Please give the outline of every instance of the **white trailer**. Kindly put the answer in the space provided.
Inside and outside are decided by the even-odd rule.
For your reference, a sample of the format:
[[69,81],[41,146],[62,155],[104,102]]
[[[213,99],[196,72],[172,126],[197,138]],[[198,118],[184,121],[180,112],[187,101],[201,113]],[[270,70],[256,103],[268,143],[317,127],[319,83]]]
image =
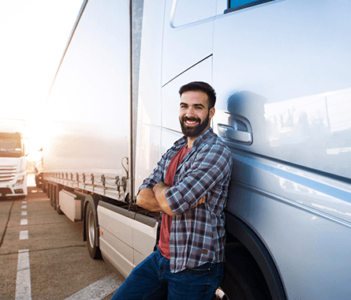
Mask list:
[[351,181],[350,176],[351,146],[351,89],[350,22],[351,2],[339,1],[285,0],[240,1],[214,0],[116,1],[90,0],[84,2],[54,81],[45,109],[46,143],[44,147],[44,187],[58,213],[64,212],[72,221],[83,220],[84,234],[90,254],[94,259],[100,255],[112,266],[127,276],[133,268],[155,248],[160,215],[139,208],[135,203],[137,191],[143,179],[150,174],[163,153],[182,135],[178,121],[179,87],[191,81],[205,81],[213,85],[217,93],[216,113],[212,127],[231,149],[235,161],[226,212],[227,224],[226,273],[222,288],[229,299],[347,299],[351,293],[350,269],[351,265]]
[[25,197],[27,194],[27,181],[26,158],[28,154],[28,143],[24,136],[25,124],[25,120],[9,119],[0,119],[0,197]]

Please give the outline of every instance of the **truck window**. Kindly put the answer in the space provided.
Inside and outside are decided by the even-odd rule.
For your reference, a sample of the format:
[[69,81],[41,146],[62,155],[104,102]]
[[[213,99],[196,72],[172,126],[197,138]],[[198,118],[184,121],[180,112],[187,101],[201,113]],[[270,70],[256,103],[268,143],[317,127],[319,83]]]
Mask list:
[[228,9],[223,13],[226,13],[242,9],[246,8],[260,4],[272,1],[275,1],[273,0],[228,0]]
[[0,157],[20,157],[23,155],[22,150],[21,142],[21,138],[20,134],[16,133],[0,133]]

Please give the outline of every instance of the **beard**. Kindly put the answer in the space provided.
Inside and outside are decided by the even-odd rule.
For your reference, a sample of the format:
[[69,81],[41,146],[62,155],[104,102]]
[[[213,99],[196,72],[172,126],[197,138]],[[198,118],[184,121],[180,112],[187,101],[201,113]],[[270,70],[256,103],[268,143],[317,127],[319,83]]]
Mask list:
[[[209,123],[209,112],[206,118],[202,123],[201,120],[201,119],[195,117],[189,118],[185,116],[181,118],[179,118],[180,123],[183,134],[187,137],[196,137],[198,136],[205,130]],[[194,126],[190,127],[185,124],[185,123],[188,119],[190,121],[194,121],[198,122],[198,124]]]

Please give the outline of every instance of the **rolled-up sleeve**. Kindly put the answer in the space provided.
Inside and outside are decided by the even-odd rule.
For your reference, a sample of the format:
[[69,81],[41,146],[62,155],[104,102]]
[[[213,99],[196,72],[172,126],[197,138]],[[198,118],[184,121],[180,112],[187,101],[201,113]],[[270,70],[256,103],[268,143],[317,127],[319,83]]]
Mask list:
[[222,180],[230,177],[231,171],[231,155],[227,148],[222,146],[219,143],[214,145],[207,145],[198,152],[190,168],[185,172],[183,177],[179,181],[179,182],[165,192],[169,205],[173,212],[177,215],[183,214],[197,204],[197,202]]

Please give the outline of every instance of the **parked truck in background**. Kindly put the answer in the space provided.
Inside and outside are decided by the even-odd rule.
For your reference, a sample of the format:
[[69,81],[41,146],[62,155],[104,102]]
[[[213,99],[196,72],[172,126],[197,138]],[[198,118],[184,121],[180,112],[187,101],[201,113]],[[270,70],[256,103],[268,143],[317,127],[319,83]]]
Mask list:
[[88,0],[84,2],[54,81],[45,109],[46,143],[43,148],[44,188],[58,213],[64,212],[72,221],[84,220],[84,234],[91,257],[96,258],[101,254],[106,262],[127,276],[135,266],[154,250],[159,226],[159,215],[138,207],[135,202],[137,191],[143,179],[150,174],[163,153],[182,135],[178,119],[179,100],[178,88],[189,81],[205,81],[213,85],[217,93],[216,113],[211,125],[232,151],[234,165],[226,213],[227,244],[226,249],[226,274],[221,288],[229,299],[348,299],[351,293],[351,166],[351,58],[350,54],[351,5],[349,1],[276,0],[266,1],[203,0],[127,1]]
[[28,145],[27,141],[24,137],[25,124],[25,120],[7,119],[0,119],[0,197],[25,197],[27,194],[27,184],[26,157],[28,154]]

